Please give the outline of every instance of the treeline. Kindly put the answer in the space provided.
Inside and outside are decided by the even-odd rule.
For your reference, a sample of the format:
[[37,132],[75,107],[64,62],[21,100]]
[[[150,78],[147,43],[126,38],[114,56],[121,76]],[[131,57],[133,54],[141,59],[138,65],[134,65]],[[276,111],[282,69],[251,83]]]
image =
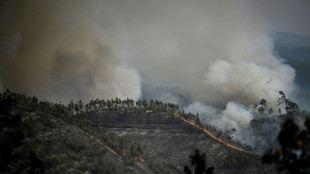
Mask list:
[[[67,105],[52,102],[44,100],[39,100],[36,96],[30,97],[22,94],[11,92],[10,90],[6,90],[6,91],[0,94],[0,102],[9,99],[11,102],[11,104],[24,109],[29,109],[33,111],[37,111],[38,114],[48,114],[56,117],[64,121],[69,124],[76,126],[80,128],[84,131],[107,144],[107,145],[120,154],[129,161],[134,161],[138,159],[144,155],[144,150],[142,145],[136,142],[128,142],[122,137],[118,137],[112,132],[108,130],[103,129],[99,127],[92,127],[92,123],[89,119],[84,119],[77,113],[96,111],[100,109],[117,109],[124,108],[129,108],[133,106],[126,101],[126,104],[122,104],[118,105],[114,100],[108,100],[104,102],[97,100],[92,100],[88,103],[85,106],[81,100],[76,103],[71,102]],[[132,102],[134,100],[129,100]]]
[[126,98],[128,99],[123,100],[117,97],[114,99],[100,99],[90,100],[90,102],[85,104],[80,100],[79,101],[75,103],[71,100],[67,107],[69,111],[74,111],[76,114],[81,113],[86,113],[94,111],[106,110],[123,111],[135,111],[139,113],[144,112],[150,111],[154,112],[158,114],[162,114],[175,115],[176,113],[179,109],[179,105],[171,103],[164,103],[161,101],[151,99],[150,101],[140,99],[136,101],[132,99]]
[[69,103],[68,108],[74,109],[75,113],[82,113],[87,115],[91,112],[110,111],[124,112],[125,113],[134,112],[138,115],[146,115],[145,113],[153,112],[161,116],[177,117],[178,116],[194,123],[201,128],[204,128],[211,132],[216,136],[224,140],[229,143],[242,148],[249,151],[254,151],[250,145],[242,143],[237,139],[232,137],[230,131],[224,131],[215,126],[202,122],[198,113],[194,114],[190,112],[188,113],[184,112],[184,110],[180,111],[179,105],[171,103],[163,103],[162,101],[156,100],[151,99],[148,101],[144,99],[140,99],[136,101],[128,98],[124,100],[116,97],[115,99],[107,99],[109,100],[101,99],[92,100],[84,106],[81,100],[75,103],[72,101]]
[[[178,104],[169,103],[165,103],[161,101],[151,99],[148,101],[144,99],[140,99],[136,101],[128,98],[123,100],[117,97],[114,99],[95,99],[91,100],[87,103],[84,103],[81,99],[74,103],[72,100],[66,105],[59,103],[55,103],[45,100],[39,101],[37,97],[29,97],[23,94],[12,93],[8,90],[0,94],[1,98],[9,97],[13,98],[16,104],[26,106],[34,110],[38,110],[45,113],[54,115],[69,123],[77,126],[101,139],[105,142],[115,150],[124,154],[123,146],[119,144],[121,142],[115,139],[111,132],[95,127],[91,127],[92,123],[88,119],[83,119],[82,115],[87,115],[94,112],[109,111],[114,111],[128,113],[133,112],[139,115],[151,112],[161,116],[165,116],[177,118],[178,116],[194,123],[201,128],[204,128],[208,130],[218,137],[228,142],[229,143],[248,150],[253,150],[248,144],[244,144],[230,136],[230,132],[224,131],[210,124],[201,122],[200,118],[198,113],[194,114],[190,112],[188,113],[178,110],[180,109]],[[126,154],[132,154],[128,142],[127,147]]]

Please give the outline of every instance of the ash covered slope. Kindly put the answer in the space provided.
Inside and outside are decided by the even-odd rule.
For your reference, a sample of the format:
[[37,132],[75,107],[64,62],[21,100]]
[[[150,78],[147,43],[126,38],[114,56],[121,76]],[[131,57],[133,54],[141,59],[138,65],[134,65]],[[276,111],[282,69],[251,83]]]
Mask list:
[[39,157],[43,158],[48,166],[46,173],[55,173],[59,172],[64,173],[74,173],[74,174],[87,172],[92,173],[150,173],[147,168],[140,165],[136,165],[130,164],[109,151],[106,147],[99,143],[89,135],[77,127],[71,125],[54,118],[48,117],[45,115],[25,111],[21,110],[20,112],[25,115],[25,119],[33,119],[37,130],[38,134],[32,141],[36,142],[36,151],[39,155]]
[[92,121],[94,126],[99,126],[114,133],[119,137],[123,137],[130,142],[138,142],[143,146],[144,152],[143,158],[147,166],[156,173],[182,173],[184,165],[189,164],[189,160],[188,155],[192,153],[195,149],[199,149],[207,154],[207,166],[215,166],[215,173],[275,173],[276,171],[272,168],[262,164],[260,156],[250,153],[243,152],[233,149],[209,136],[202,131],[202,128],[198,129],[190,125],[179,118],[156,112],[149,110],[141,111],[141,112],[114,109],[108,110],[94,111],[82,114]]

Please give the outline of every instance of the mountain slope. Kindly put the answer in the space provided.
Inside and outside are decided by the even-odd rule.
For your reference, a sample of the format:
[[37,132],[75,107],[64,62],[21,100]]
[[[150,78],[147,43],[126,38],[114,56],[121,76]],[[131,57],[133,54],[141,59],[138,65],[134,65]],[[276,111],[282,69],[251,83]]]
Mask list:
[[115,111],[105,111],[99,111],[84,113],[84,116],[92,121],[94,125],[99,126],[114,133],[118,136],[126,139],[131,142],[139,142],[143,146],[145,153],[143,157],[147,166],[156,173],[182,173],[184,165],[189,163],[188,155],[192,153],[195,149],[199,149],[207,154],[207,166],[215,166],[215,173],[277,173],[274,169],[268,166],[262,164],[260,156],[256,155],[251,152],[232,145],[215,136],[209,132],[207,135],[207,130],[203,129],[191,122],[184,119],[157,114],[150,111],[138,115],[134,112],[122,113],[118,113]]
[[[275,173],[274,168],[262,164],[260,156],[254,154],[243,145],[229,139],[230,137],[207,125],[202,125],[198,115],[178,111],[178,105],[156,101],[139,100],[135,103],[132,99],[125,100],[115,99],[105,101],[96,99],[85,105],[85,110],[82,102],[76,103],[70,102],[67,106],[46,101],[40,101],[35,97],[28,97],[8,91],[0,95],[1,104],[8,100],[13,101],[9,108],[11,108],[9,112],[1,112],[1,118],[9,118],[13,115],[21,115],[23,123],[28,125],[23,130],[30,129],[36,131],[26,139],[26,143],[44,165],[46,173],[182,173],[184,165],[188,165],[189,161],[188,157],[196,148],[207,154],[207,165],[215,167],[215,173]],[[5,136],[2,131],[1,135]]]
[[74,173],[74,174],[87,172],[92,173],[151,173],[147,167],[140,163],[130,163],[124,160],[117,153],[102,142],[81,129],[73,125],[71,125],[52,115],[47,114],[38,111],[34,112],[30,109],[19,106],[16,110],[22,115],[24,120],[31,119],[38,134],[31,140],[30,140],[39,158],[43,160],[47,168],[46,173]]

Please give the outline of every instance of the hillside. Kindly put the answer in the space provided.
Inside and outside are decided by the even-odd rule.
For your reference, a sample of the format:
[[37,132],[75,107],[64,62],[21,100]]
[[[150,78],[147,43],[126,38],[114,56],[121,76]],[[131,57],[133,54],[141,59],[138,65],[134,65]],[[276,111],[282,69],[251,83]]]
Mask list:
[[157,173],[182,173],[184,164],[190,164],[187,156],[192,153],[195,149],[199,149],[207,154],[207,165],[215,167],[215,173],[270,173],[274,172],[267,166],[262,165],[260,161],[260,157],[250,152],[243,152],[239,150],[236,150],[217,140],[216,140],[202,131],[202,128],[199,129],[192,126],[180,118],[158,115],[150,111],[137,116],[135,113],[131,113],[116,115],[117,111],[95,111],[97,112],[83,113],[84,117],[88,118],[93,122],[93,126],[99,126],[116,134],[117,136],[122,137],[130,141],[140,142],[143,146],[145,153],[143,157],[147,166]]
[[[33,135],[25,135],[26,137],[24,146],[30,147],[41,161],[43,163],[44,173],[70,173],[74,174],[83,173],[138,173],[153,173],[141,162],[127,160],[122,157],[98,138],[97,138],[92,135],[99,135],[90,129],[89,122],[80,120],[82,124],[79,124],[80,128],[58,117],[23,105],[17,104],[15,102],[10,102],[10,115],[5,115],[1,114],[1,120],[2,122],[4,117],[12,117],[20,114],[22,123],[21,127],[26,127],[22,132],[31,132]],[[27,167],[22,166],[18,168],[18,163],[26,163],[22,160],[32,160],[30,157],[26,159],[18,157],[18,161],[11,160],[10,166],[14,166],[8,173],[13,173],[19,168],[23,168],[23,170],[16,173],[31,173],[30,169],[30,165]],[[2,127],[1,138],[4,138],[3,131],[3,121],[1,127]],[[1,142],[1,148],[4,145],[10,142]],[[4,168],[2,168],[0,173],[5,173]],[[15,141],[16,137],[9,137]],[[27,153],[25,150],[20,153]],[[1,155],[1,161],[4,160]]]
[[275,52],[282,58],[287,62],[284,63],[286,63],[293,67],[296,71],[296,77],[295,81],[299,86],[301,89],[308,93],[309,93],[310,89],[310,81],[309,76],[310,78],[309,66],[310,56],[309,58],[310,52],[310,36],[291,34],[293,33],[285,33],[277,32],[274,39],[275,45]]
[[[190,113],[177,112],[177,106],[169,103],[166,111],[160,111],[156,105],[151,105],[144,101],[138,102],[136,106],[132,100],[127,99],[127,102],[112,102],[108,100],[111,104],[101,106],[93,100],[85,109],[79,110],[76,104],[66,106],[45,101],[39,101],[34,97],[30,98],[23,95],[7,92],[1,95],[2,100],[9,98],[15,101],[10,104],[11,108],[10,113],[13,114],[21,115],[23,122],[28,124],[29,120],[32,128],[36,133],[28,138],[26,142],[35,153],[44,165],[45,173],[159,173],[182,173],[184,165],[189,165],[189,160],[188,155],[193,153],[194,149],[199,149],[207,154],[207,165],[215,167],[215,173],[275,173],[274,169],[261,163],[261,157],[250,152],[246,152],[234,149],[235,145],[230,145],[223,140],[205,133],[199,119]],[[155,102],[161,107],[160,101]],[[7,116],[2,114],[3,117]]]

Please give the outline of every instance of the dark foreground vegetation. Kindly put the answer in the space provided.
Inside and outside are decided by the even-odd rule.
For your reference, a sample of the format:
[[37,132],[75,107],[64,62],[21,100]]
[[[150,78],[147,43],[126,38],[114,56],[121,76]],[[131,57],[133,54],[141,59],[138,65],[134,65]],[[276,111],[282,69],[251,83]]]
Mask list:
[[[145,165],[137,163],[139,157],[144,153],[141,145],[137,142],[128,142],[123,138],[117,137],[112,133],[96,127],[91,127],[91,122],[76,115],[66,106],[45,101],[40,101],[35,97],[26,97],[25,95],[13,93],[6,91],[0,95],[1,113],[0,112],[1,140],[0,145],[1,149],[0,164],[0,173],[83,173],[87,172],[92,173],[150,173],[149,169]],[[109,150],[119,152],[122,156],[115,155]]]
[[300,127],[300,125],[296,124],[293,118],[289,118],[285,120],[281,127],[281,130],[279,134],[278,139],[280,146],[275,149],[268,151],[263,157],[263,162],[267,163],[271,163],[275,164],[279,171],[286,171],[292,174],[305,174],[310,173],[310,119],[309,117],[305,119],[303,127]]

